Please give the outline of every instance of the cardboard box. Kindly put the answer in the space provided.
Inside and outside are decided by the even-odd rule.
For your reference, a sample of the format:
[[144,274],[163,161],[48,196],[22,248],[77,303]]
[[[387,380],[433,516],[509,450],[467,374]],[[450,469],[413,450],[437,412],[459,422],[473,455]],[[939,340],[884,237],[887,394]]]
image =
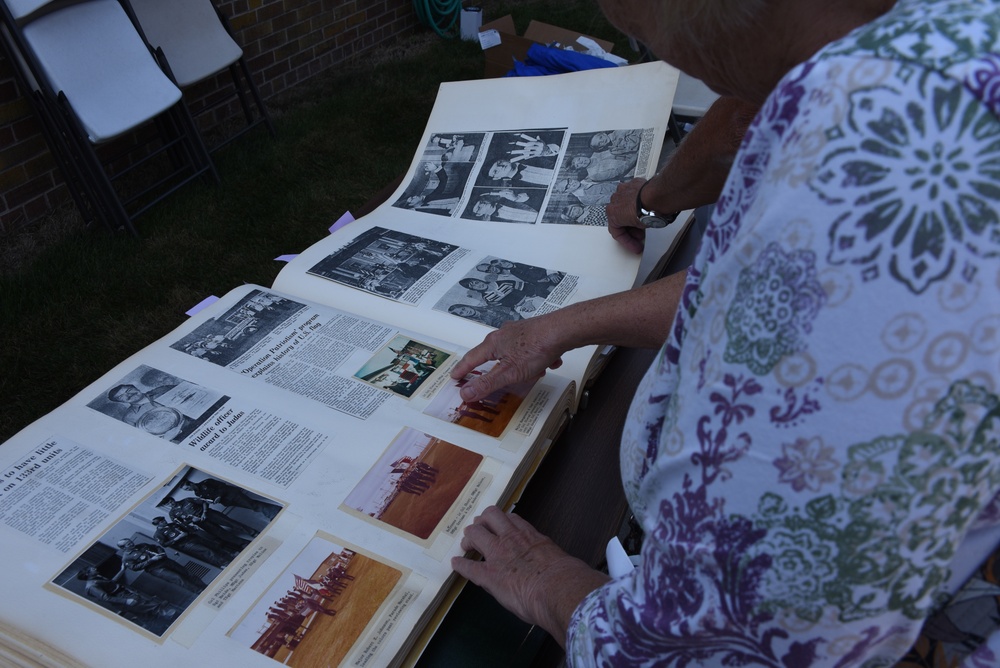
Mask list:
[[564,48],[569,47],[576,51],[585,52],[585,48],[576,43],[577,38],[583,36],[593,40],[605,50],[610,53],[613,47],[611,42],[594,38],[569,30],[537,21],[531,21],[523,36],[517,36],[512,16],[508,15],[481,26],[479,33],[482,41],[482,33],[495,30],[499,38],[499,43],[484,48],[485,62],[485,78],[502,77],[513,68],[514,60],[525,61],[529,46],[536,43],[547,45],[557,43]]

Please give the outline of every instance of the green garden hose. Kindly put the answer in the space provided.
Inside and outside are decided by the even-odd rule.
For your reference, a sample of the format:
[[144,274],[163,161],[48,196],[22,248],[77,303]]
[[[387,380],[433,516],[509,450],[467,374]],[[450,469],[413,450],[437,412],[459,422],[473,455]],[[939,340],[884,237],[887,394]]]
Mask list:
[[413,0],[413,4],[421,23],[430,27],[440,36],[446,38],[452,38],[456,36],[458,31],[453,29],[461,11],[461,0]]

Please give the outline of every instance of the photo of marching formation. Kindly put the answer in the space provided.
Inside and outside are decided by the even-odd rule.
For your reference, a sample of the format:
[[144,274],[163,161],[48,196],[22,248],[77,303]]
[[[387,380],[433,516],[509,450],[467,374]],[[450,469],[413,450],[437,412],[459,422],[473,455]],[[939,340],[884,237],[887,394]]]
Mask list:
[[654,130],[649,128],[571,134],[565,153],[565,158],[560,166],[542,222],[557,224],[607,225],[605,207],[620,184],[635,178],[637,164],[646,164],[651,148]]
[[229,397],[154,368],[142,365],[104,393],[88,403],[88,407],[155,436],[179,444],[213,415],[228,401]]
[[549,189],[553,184],[566,133],[564,129],[549,129],[493,133],[486,154],[461,215],[464,219],[530,224],[537,223]]
[[51,582],[51,586],[107,613],[156,637],[161,637],[199,596],[277,516],[283,505],[223,480],[186,466],[157,492],[146,498],[90,545]]
[[344,501],[345,506],[420,539],[429,539],[455,504],[483,461],[483,456],[414,429],[405,428]]
[[512,385],[498,391],[479,401],[471,402],[462,401],[460,389],[475,376],[486,373],[497,362],[493,361],[479,366],[462,379],[453,380],[443,387],[423,412],[441,420],[465,427],[492,437],[498,437],[502,435],[534,385],[535,381],[531,381]]
[[405,294],[412,286],[431,272],[441,261],[460,247],[400,232],[376,227],[361,234],[337,252],[325,258],[306,272],[339,283],[396,301],[402,301]]
[[450,353],[398,334],[383,348],[378,351],[354,376],[371,385],[408,398],[447,360],[451,357]]
[[208,320],[192,332],[170,346],[176,350],[224,367],[240,357],[282,323],[306,307],[302,304],[267,292],[255,290],[220,317]]
[[258,652],[288,666],[337,666],[343,661],[404,574],[400,569],[317,535],[282,573],[231,633],[231,637]]
[[485,138],[485,133],[464,133],[447,135],[432,135],[421,157],[421,165],[413,179],[393,206],[436,215],[452,216],[461,200],[478,156],[478,150]]
[[540,314],[546,301],[555,289],[566,277],[565,273],[494,257],[486,256],[435,304],[434,309],[496,328],[506,321],[524,319]]

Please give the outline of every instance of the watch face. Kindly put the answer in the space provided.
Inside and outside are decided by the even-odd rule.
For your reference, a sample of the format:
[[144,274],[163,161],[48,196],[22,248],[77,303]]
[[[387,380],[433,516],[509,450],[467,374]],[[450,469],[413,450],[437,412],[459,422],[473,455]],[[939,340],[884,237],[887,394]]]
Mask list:
[[642,201],[642,191],[646,184],[644,183],[637,192],[636,197],[636,215],[639,221],[647,228],[664,228],[676,219],[680,212],[673,212],[665,214],[660,214],[653,210],[647,208]]
[[666,227],[670,221],[656,215],[645,215],[640,218],[640,221],[645,227],[654,229]]

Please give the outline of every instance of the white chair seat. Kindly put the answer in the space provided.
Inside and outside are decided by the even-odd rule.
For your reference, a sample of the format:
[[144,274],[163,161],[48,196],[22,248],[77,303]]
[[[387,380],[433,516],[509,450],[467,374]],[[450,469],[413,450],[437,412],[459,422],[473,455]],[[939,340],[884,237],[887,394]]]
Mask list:
[[151,46],[162,48],[171,71],[180,88],[186,87],[221,71],[241,58],[242,50],[228,33],[218,17],[210,0],[131,0],[131,5],[147,39]]
[[701,118],[707,110],[720,96],[714,92],[700,80],[681,72],[680,73],[672,108],[673,113],[680,116]]
[[64,93],[92,142],[96,144],[116,137],[157,116],[180,100],[181,92],[160,69],[117,0],[94,0],[83,4],[70,6],[29,23],[23,30],[24,37],[38,57],[45,74],[53,88]]
[[50,0],[6,0],[6,3],[14,19],[22,19],[41,7],[52,1]]

